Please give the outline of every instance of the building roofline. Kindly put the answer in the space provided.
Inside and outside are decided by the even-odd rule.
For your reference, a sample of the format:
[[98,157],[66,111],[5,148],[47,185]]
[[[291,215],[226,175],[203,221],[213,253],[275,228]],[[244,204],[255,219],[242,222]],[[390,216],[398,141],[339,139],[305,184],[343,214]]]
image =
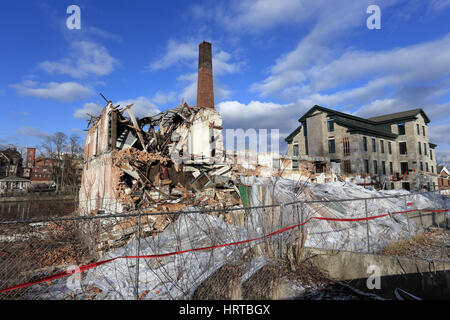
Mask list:
[[0,182],[9,181],[15,181],[30,182],[30,180],[25,178],[14,176],[10,176],[0,179]]
[[368,123],[373,125],[377,125],[379,123],[374,121],[367,119],[355,116],[345,113],[331,109],[323,107],[318,105],[315,105],[309,109],[309,110],[297,121],[302,122],[315,110],[319,110],[327,113],[333,115],[337,115],[359,121]]
[[285,138],[285,140],[287,143],[292,142],[294,136],[300,132],[302,125],[299,126],[290,134]]
[[389,123],[401,121],[411,119],[415,119],[417,115],[417,114],[421,113],[425,120],[425,123],[430,123],[430,120],[422,108],[416,108],[418,109],[414,109],[393,113],[370,118],[368,119],[377,123]]

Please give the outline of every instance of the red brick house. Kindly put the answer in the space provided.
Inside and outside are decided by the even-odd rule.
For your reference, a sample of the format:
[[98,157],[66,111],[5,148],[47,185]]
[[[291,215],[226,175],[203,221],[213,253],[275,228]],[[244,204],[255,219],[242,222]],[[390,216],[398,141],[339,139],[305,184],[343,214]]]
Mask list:
[[35,148],[27,148],[27,152],[26,163],[24,170],[24,177],[29,178],[32,184],[44,183],[48,184],[54,180],[54,176],[57,171],[57,164],[55,160],[50,158],[40,157],[35,158]]
[[450,177],[449,170],[444,166],[439,166],[437,167],[439,176],[438,178],[438,182],[439,190],[445,190],[450,189]]

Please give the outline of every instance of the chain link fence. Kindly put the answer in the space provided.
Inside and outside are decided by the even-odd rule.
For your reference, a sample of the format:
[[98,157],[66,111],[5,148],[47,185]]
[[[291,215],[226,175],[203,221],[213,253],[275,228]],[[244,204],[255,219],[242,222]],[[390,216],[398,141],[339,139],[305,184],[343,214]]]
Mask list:
[[0,299],[191,299],[199,296],[198,286],[213,277],[219,269],[235,265],[228,272],[229,278],[218,280],[231,287],[238,274],[242,281],[249,278],[266,263],[267,259],[288,257],[293,248],[310,247],[361,252],[376,252],[383,248],[388,242],[407,238],[421,231],[427,218],[438,224],[447,223],[448,212],[443,208],[427,211],[420,199],[421,193],[362,199],[295,201],[265,205],[228,208],[217,210],[200,210],[191,207],[179,212],[151,212],[137,211],[120,214],[107,214],[100,212],[93,216],[81,216],[48,218],[37,220],[0,220]]

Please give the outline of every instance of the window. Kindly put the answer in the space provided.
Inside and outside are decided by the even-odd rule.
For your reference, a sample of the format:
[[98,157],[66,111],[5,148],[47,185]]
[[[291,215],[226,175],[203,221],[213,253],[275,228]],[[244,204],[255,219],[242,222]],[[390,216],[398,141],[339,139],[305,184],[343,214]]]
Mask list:
[[427,155],[427,152],[426,143],[423,143],[424,151],[424,155]]
[[375,152],[376,152],[376,143],[375,138],[372,138],[372,151]]
[[297,157],[299,154],[299,148],[298,144],[294,144],[293,147],[293,156]]
[[282,168],[281,167],[281,160],[279,159],[275,159],[275,157],[272,161],[273,168],[278,169]]
[[420,162],[420,170],[423,171],[423,162]]
[[394,188],[394,183],[391,183],[391,188],[392,190],[396,188]]
[[434,168],[435,167],[431,166],[431,172],[434,173]]
[[393,174],[393,164],[391,161],[389,164],[390,170],[390,174]]
[[425,126],[422,126],[422,127],[423,136],[427,135],[425,133]]
[[388,150],[389,154],[392,154],[392,148],[390,140],[388,143]]
[[373,160],[374,174],[377,174],[378,173],[377,160]]
[[344,172],[349,173],[351,173],[351,164],[350,160],[344,160]]
[[426,172],[429,172],[429,167],[427,162],[426,165]]
[[349,156],[350,154],[350,146],[349,139],[348,137],[344,137],[343,140],[343,148],[344,156]]
[[298,160],[292,160],[292,169],[298,169]]
[[385,161],[382,161],[382,174],[385,175],[386,175],[386,170]]
[[382,140],[380,140],[381,153],[384,153],[385,152],[384,145],[384,141]]
[[405,125],[404,123],[400,123],[399,125],[398,123],[398,134],[400,135],[404,135],[405,133]]
[[432,160],[433,160],[432,149],[429,150],[430,158]]
[[417,134],[420,135],[420,128],[419,124],[416,124],[417,130]]
[[328,125],[328,132],[334,132],[334,119],[329,120],[327,121]]
[[330,139],[329,141],[328,139],[328,143],[329,153],[335,153],[335,141],[334,139]]
[[399,145],[399,151],[401,155],[403,155],[407,154],[407,146],[406,142],[400,142]]
[[422,143],[418,142],[418,152],[420,156],[422,153],[421,148],[421,144]]
[[[315,169],[315,173],[323,173],[325,170],[325,164],[320,162],[315,162],[314,165]],[[332,161],[334,162],[333,159]]]
[[365,137],[363,137],[363,147],[364,151],[365,151],[369,150],[367,148],[367,138]]
[[364,160],[364,169],[365,173],[367,173],[368,175],[369,171],[369,162],[368,160]]
[[305,154],[308,155],[309,154],[308,141],[308,140],[305,136]]
[[408,162],[402,162],[400,163],[401,171],[401,175],[406,174],[404,173],[408,174],[409,169],[408,168]]

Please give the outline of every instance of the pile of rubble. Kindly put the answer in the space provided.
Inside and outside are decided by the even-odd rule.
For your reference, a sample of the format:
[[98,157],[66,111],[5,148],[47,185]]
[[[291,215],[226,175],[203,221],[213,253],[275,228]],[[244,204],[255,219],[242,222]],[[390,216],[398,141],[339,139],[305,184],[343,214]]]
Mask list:
[[[131,109],[132,105],[121,108],[108,101],[107,109],[111,110],[107,114],[109,124],[108,144],[111,151],[113,165],[120,169],[119,182],[116,186],[118,199],[126,211],[150,208],[168,210],[168,204],[177,204],[177,209],[182,210],[187,206],[199,206],[209,209],[216,209],[240,204],[239,191],[237,185],[236,173],[224,155],[218,153],[213,160],[197,154],[190,155],[188,149],[192,148],[189,144],[192,126],[206,123],[210,129],[221,130],[221,125],[212,121],[215,110],[188,106],[184,101],[179,106],[154,115],[141,118],[136,118]],[[94,125],[101,119],[92,115],[89,124]]]

